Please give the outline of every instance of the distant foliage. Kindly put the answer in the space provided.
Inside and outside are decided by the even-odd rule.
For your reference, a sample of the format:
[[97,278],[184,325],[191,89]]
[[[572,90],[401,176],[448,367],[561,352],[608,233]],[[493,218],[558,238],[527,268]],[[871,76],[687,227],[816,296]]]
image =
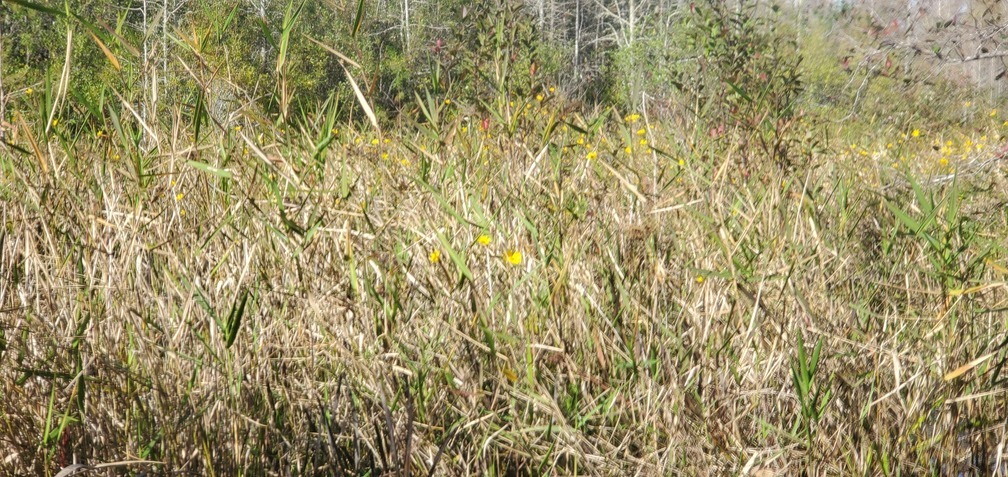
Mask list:
[[447,74],[439,79],[437,86],[443,89],[453,88],[455,94],[471,103],[489,103],[507,101],[509,97],[528,97],[543,76],[539,55],[542,44],[533,20],[521,4],[514,2],[499,2],[495,0],[479,0],[460,12],[461,23],[459,28],[454,29],[451,40],[443,46],[433,45],[434,54],[444,66]]

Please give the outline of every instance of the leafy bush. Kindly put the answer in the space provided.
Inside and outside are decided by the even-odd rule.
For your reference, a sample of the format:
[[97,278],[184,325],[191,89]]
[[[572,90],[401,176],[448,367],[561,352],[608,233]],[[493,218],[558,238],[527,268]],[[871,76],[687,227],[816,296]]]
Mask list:
[[531,18],[520,3],[509,1],[480,0],[464,11],[461,16],[463,22],[471,22],[472,26],[465,28],[455,28],[452,40],[442,50],[436,47],[435,52],[443,63],[447,75],[440,79],[440,86],[446,90],[454,88],[453,94],[470,103],[505,104],[513,97],[527,97],[538,85],[542,74],[540,70],[539,53],[542,44]]
[[793,166],[793,148],[803,142],[803,138],[792,136],[790,132],[795,121],[802,117],[795,108],[804,88],[800,73],[801,56],[798,52],[794,40],[779,32],[775,23],[758,12],[755,3],[744,2],[733,8],[724,2],[706,1],[691,5],[690,14],[684,16],[681,26],[687,38],[685,57],[697,60],[672,62],[675,85],[687,110],[692,109],[693,119],[714,137],[734,131],[776,164],[787,167]]

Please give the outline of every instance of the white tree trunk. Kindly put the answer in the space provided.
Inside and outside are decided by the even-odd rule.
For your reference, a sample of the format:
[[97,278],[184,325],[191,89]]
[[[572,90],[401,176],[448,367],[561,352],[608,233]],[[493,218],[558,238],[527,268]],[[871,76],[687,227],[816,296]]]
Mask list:
[[410,11],[409,0],[403,0],[403,24],[404,50],[407,50],[410,46]]

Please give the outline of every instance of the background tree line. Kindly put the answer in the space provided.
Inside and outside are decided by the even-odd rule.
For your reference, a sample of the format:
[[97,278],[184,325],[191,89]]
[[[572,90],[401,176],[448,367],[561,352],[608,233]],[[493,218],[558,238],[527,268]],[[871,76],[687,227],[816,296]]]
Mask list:
[[[794,21],[775,22],[779,7],[768,2],[728,2],[668,0],[525,0],[522,4],[503,0],[386,1],[327,0],[302,2],[290,0],[243,0],[238,3],[215,0],[94,0],[65,4],[56,0],[6,0],[0,4],[1,103],[5,106],[30,87],[57,83],[67,61],[72,62],[68,92],[96,104],[116,94],[139,106],[143,117],[157,116],[164,104],[197,104],[202,93],[212,116],[248,103],[285,115],[289,106],[319,105],[328,99],[350,106],[353,97],[340,60],[321,45],[343,53],[359,65],[361,84],[380,115],[389,120],[412,106],[424,90],[470,100],[472,104],[510,95],[527,96],[555,87],[571,100],[633,108],[649,105],[667,111],[700,113],[697,97],[722,103],[726,96],[749,97],[767,84],[776,85],[768,101],[786,113],[802,87],[798,68],[803,52],[798,47],[811,18],[864,31],[866,44],[844,53],[867,66],[850,73],[877,74],[881,68],[911,70],[920,55],[944,64],[984,60],[987,76],[999,75],[1000,47],[1004,34],[1001,5],[974,1],[966,11],[934,8],[927,2],[803,2],[787,5]],[[965,42],[978,52],[962,52]],[[973,36],[956,33],[968,26]]]

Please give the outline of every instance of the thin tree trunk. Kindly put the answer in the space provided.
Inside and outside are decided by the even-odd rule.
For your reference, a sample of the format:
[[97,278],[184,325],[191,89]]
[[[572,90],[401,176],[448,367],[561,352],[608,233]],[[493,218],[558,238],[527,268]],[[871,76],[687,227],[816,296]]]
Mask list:
[[550,21],[549,38],[550,42],[555,40],[555,30],[556,8],[556,0],[550,0]]
[[403,0],[403,22],[404,46],[404,50],[408,50],[410,46],[410,11],[409,0]]
[[538,0],[538,5],[539,27],[539,34],[542,35],[545,31],[545,0]]
[[0,142],[4,142],[5,136],[6,108],[6,99],[3,81],[3,40],[4,36],[2,19],[0,19]]
[[7,102],[3,92],[3,18],[0,16],[0,142],[3,142],[4,138],[4,124],[7,120]]
[[574,74],[580,77],[579,65],[581,26],[581,4],[580,0],[575,0],[575,20],[574,43],[574,55],[573,61],[574,65]]
[[[142,24],[141,29],[141,33],[143,37],[141,78],[142,90],[149,87],[149,66],[150,50],[148,31],[148,0],[143,0],[141,6]],[[146,123],[148,116],[148,99],[145,90],[141,107],[141,119]]]
[[168,56],[167,31],[169,23],[168,18],[170,14],[169,4],[169,0],[163,0],[161,47],[162,62],[161,75],[161,88],[166,90],[168,77],[167,72]]

